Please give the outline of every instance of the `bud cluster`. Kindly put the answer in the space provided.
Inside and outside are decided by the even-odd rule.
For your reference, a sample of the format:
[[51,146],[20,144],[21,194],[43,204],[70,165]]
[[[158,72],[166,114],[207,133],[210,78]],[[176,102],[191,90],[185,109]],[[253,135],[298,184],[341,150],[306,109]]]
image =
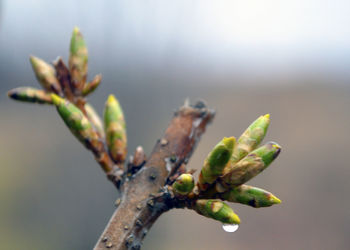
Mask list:
[[[126,126],[123,111],[119,102],[113,95],[109,96],[105,105],[103,122],[92,106],[86,102],[86,97],[98,87],[102,79],[101,75],[96,75],[91,81],[87,83],[88,63],[88,52],[85,41],[78,28],[74,28],[72,35],[68,68],[60,58],[55,61],[53,66],[34,56],[29,58],[36,77],[43,89],[37,89],[29,87],[22,87],[13,89],[8,92],[9,97],[19,101],[54,105],[64,122],[77,139],[90,150],[94,153],[96,159],[103,169],[119,188],[124,171],[122,165],[125,161],[127,154],[127,141]],[[259,188],[247,185],[245,183],[266,169],[279,154],[281,149],[277,143],[269,142],[259,147],[265,136],[270,123],[270,116],[268,114],[260,117],[252,123],[236,141],[235,137],[225,137],[215,146],[205,159],[197,183],[191,173],[186,172],[185,164],[178,166],[176,174],[168,177],[173,182],[170,189],[174,192],[174,197],[180,201],[185,201],[186,206],[202,215],[219,221],[226,224],[240,224],[240,219],[224,201],[239,203],[255,207],[267,207],[281,202],[278,198],[269,192]],[[133,159],[129,165],[127,174],[133,174],[145,163],[145,156],[142,148],[138,148]]]
[[[30,62],[36,77],[43,90],[30,87],[22,87],[13,89],[8,92],[9,97],[16,100],[26,102],[55,105],[59,114],[67,126],[80,142],[93,152],[97,160],[106,172],[110,172],[115,164],[122,164],[125,160],[127,152],[127,147],[126,126],[122,109],[117,99],[112,94],[108,99],[106,103],[104,115],[104,125],[99,116],[92,106],[86,102],[85,97],[93,92],[100,84],[102,77],[100,74],[95,76],[90,82],[87,82],[88,64],[88,50],[84,39],[78,28],[74,28],[71,39],[69,61],[68,68],[64,63],[60,57],[51,65],[39,58],[34,56],[30,56]],[[106,143],[108,150],[104,149]]]
[[193,176],[188,174],[182,174],[172,185],[175,195],[187,195],[188,198],[194,200],[192,208],[198,213],[226,224],[240,224],[240,219],[224,201],[245,204],[256,208],[261,207],[267,207],[281,202],[278,198],[268,191],[255,187],[244,184],[267,168],[278,155],[281,149],[279,145],[273,142],[269,142],[259,147],[259,145],[265,136],[270,122],[270,117],[268,113],[267,115],[261,116],[251,124],[237,140],[233,137],[223,138],[212,150],[208,155],[205,160],[195,187],[188,184],[193,182]]

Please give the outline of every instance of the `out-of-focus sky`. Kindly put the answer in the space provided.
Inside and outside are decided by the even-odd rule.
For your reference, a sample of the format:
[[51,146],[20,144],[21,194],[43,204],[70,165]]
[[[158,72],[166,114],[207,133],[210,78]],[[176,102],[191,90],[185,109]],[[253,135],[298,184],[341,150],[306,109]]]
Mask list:
[[6,96],[7,90],[20,86],[38,86],[27,57],[32,54],[50,62],[60,55],[67,61],[70,36],[74,26],[80,27],[89,48],[89,78],[98,73],[104,74],[102,84],[89,99],[101,115],[104,103],[109,93],[114,93],[122,104],[126,118],[130,152],[140,143],[148,154],[166,127],[173,111],[188,97],[192,100],[202,98],[217,111],[217,116],[200,143],[189,164],[189,168],[200,169],[203,160],[212,147],[224,136],[239,136],[246,126],[261,114],[271,113],[272,122],[266,139],[279,142],[283,149],[278,159],[263,173],[249,183],[271,191],[284,201],[281,205],[263,209],[254,209],[236,204],[232,206],[241,218],[242,224],[237,232],[230,234],[224,232],[219,223],[196,215],[189,210],[175,210],[163,215],[151,230],[144,243],[145,249],[348,249],[350,228],[350,202],[347,191],[350,187],[349,150],[350,104],[350,2],[345,0],[327,1],[228,0],[208,1],[151,1],[147,0],[133,1],[88,1],[0,0],[0,205],[0,249],[89,249],[93,247],[114,209],[113,204],[119,195],[105,177],[90,155],[71,135],[52,107],[11,102]]
[[275,73],[291,75],[298,71],[313,72],[319,74],[329,73],[340,76],[339,74],[349,76],[346,65],[350,65],[350,30],[347,25],[350,21],[350,2],[345,0],[301,1],[256,0],[244,1],[231,0],[208,1],[86,1],[51,1],[35,0],[23,1],[2,1],[0,49],[2,59],[7,59],[7,64],[17,64],[13,60],[19,60],[30,53],[42,54],[50,59],[63,52],[61,48],[66,48],[72,25],[78,25],[87,37],[90,46],[98,47],[90,53],[100,56],[92,61],[99,65],[101,60],[108,60],[113,67],[130,63],[135,67],[160,68],[170,66],[180,70],[208,68],[219,75],[240,74],[243,78],[260,77]]

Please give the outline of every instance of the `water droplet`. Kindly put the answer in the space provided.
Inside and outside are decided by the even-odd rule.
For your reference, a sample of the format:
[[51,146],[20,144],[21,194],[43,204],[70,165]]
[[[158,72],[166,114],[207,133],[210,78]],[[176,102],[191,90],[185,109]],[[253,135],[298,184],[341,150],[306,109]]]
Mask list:
[[236,231],[239,227],[239,225],[237,224],[223,224],[223,225],[222,227],[225,232],[231,232],[231,233]]

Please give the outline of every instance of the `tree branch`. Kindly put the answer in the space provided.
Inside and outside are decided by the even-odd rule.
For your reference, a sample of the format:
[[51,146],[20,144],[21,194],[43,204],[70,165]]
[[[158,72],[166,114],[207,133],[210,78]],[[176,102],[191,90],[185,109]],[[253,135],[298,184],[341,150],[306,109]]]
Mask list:
[[143,239],[153,224],[161,214],[173,208],[191,208],[199,214],[226,224],[240,224],[240,219],[223,200],[240,203],[255,207],[266,207],[282,202],[271,193],[259,188],[243,184],[267,168],[278,155],[281,149],[279,145],[271,142],[258,147],[265,135],[270,122],[269,114],[261,116],[252,123],[236,142],[234,137],[225,137],[214,147],[205,160],[197,184],[192,176],[193,170],[186,170],[186,165],[201,136],[214,116],[214,112],[206,108],[205,104],[200,101],[191,107],[188,100],[175,114],[163,137],[156,144],[151,155],[147,161],[142,147],[138,147],[124,168],[127,155],[127,143],[126,128],[122,109],[117,99],[112,94],[107,98],[104,114],[104,127],[96,111],[86,102],[85,97],[93,92],[101,81],[101,75],[96,75],[91,82],[86,83],[88,54],[85,42],[78,28],[74,28],[72,35],[68,68],[59,57],[54,63],[54,67],[37,57],[31,56],[30,60],[37,79],[45,91],[32,88],[19,88],[11,90],[8,94],[13,99],[26,102],[53,104],[61,117],[74,136],[89,150],[94,154],[96,160],[109,179],[123,195],[116,201],[117,208],[95,247],[97,250],[106,248],[121,249],[139,249]]
[[109,248],[110,249],[140,249],[142,241],[150,228],[160,215],[173,207],[164,200],[155,202],[153,196],[161,192],[169,177],[177,172],[176,171],[183,163],[187,163],[201,136],[214,117],[214,111],[207,109],[203,102],[198,102],[195,106],[190,106],[187,101],[175,114],[162,139],[157,142],[150,157],[145,164],[143,168],[133,176],[125,181],[121,188],[123,194],[120,200],[120,204],[112,216],[108,224],[97,243],[94,249],[96,250]]

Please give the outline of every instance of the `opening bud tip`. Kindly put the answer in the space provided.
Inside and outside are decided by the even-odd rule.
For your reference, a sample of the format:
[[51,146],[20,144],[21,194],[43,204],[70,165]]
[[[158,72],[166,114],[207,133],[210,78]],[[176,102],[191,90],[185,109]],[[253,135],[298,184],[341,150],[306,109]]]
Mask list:
[[76,33],[80,32],[79,27],[78,26],[74,26],[73,32]]
[[282,201],[278,198],[275,196],[273,196],[270,198],[273,204],[280,204]]
[[108,97],[107,102],[109,103],[117,101],[116,100],[116,99],[113,94],[110,94]]
[[278,143],[274,142],[269,142],[273,148],[278,149],[279,149],[280,151],[281,147]]
[[268,113],[267,115],[266,113],[263,117],[267,119],[270,119],[270,114]]

